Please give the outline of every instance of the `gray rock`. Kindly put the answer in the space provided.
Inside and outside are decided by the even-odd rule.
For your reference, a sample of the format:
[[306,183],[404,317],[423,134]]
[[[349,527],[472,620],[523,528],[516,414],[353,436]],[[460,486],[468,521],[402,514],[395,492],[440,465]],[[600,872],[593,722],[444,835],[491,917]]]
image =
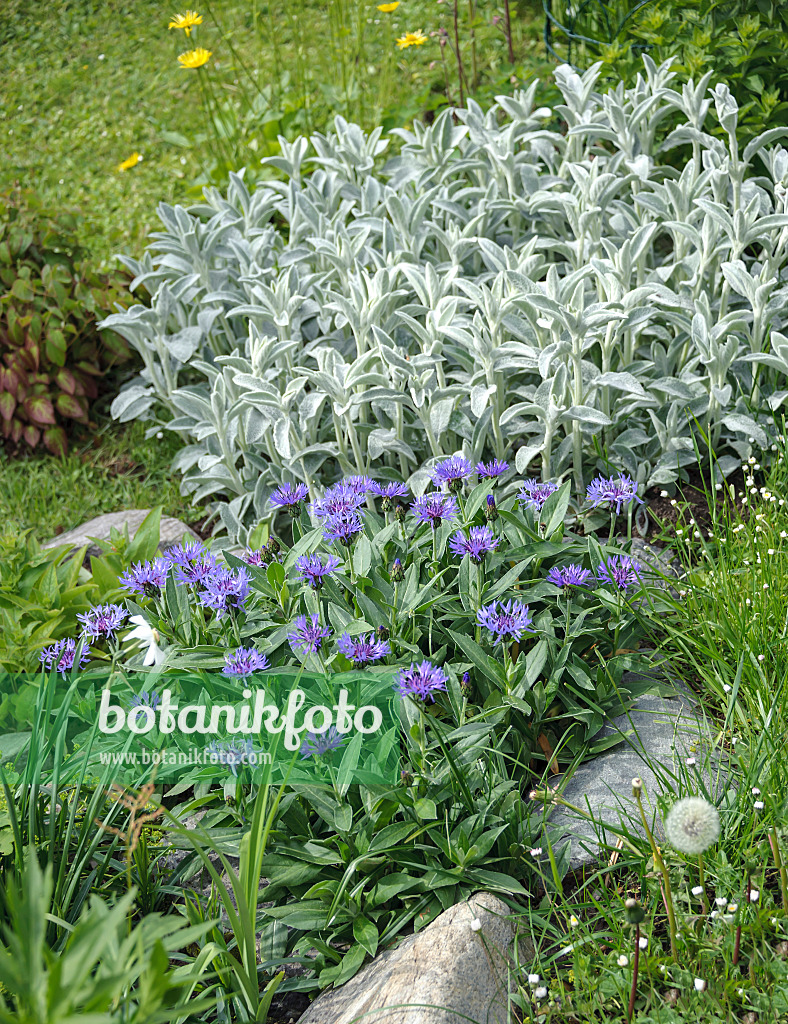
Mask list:
[[[571,841],[569,870],[575,870],[598,861],[601,853],[617,845],[617,833],[606,830],[605,825],[621,826],[630,833],[643,831],[636,803],[632,794],[632,779],[638,777],[644,782],[644,806],[650,827],[660,836],[663,827],[657,818],[656,798],[663,790],[675,792],[677,778],[682,776],[691,783],[684,791],[700,792],[696,772],[701,771],[709,792],[715,793],[726,778],[710,755],[711,733],[691,697],[690,691],[679,682],[674,682],[675,695],[670,697],[649,693],[637,699],[629,712],[608,721],[595,739],[630,732],[618,745],[580,766],[570,778],[562,793],[564,799],[591,814],[595,823],[558,804],[548,821],[554,846],[559,846],[567,839]],[[560,789],[564,776],[558,776],[550,782],[553,788]],[[628,673],[623,679],[641,678],[642,674]],[[697,765],[687,766],[686,759],[694,757]]]
[[[58,547],[66,544],[75,549],[89,545],[85,556],[86,566],[91,556],[96,557],[102,553],[98,545],[91,542],[92,537],[108,541],[113,528],[122,532],[127,525],[129,538],[133,537],[151,509],[132,509],[124,511],[100,515],[71,530],[51,539],[43,544],[44,548]],[[198,535],[187,525],[174,517],[162,516],[159,548],[163,551],[182,542],[199,541]]]
[[[299,1020],[299,1024],[348,1024],[361,1020],[366,1024],[437,1024],[503,1024],[508,1020],[507,1005],[510,950],[515,932],[509,908],[498,898],[488,893],[480,893],[446,911],[423,930],[406,938],[397,948],[384,951],[341,988],[321,993]],[[470,927],[475,918],[482,924],[476,932]]]

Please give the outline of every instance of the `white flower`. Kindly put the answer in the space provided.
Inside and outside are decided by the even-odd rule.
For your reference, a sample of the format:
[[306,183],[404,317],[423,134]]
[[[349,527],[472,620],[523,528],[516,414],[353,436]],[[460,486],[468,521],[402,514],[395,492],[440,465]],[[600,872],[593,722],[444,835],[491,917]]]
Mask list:
[[693,895],[698,896],[702,894],[704,890],[703,886],[700,885],[693,887],[691,891]]
[[638,943],[641,950],[645,950],[648,945],[648,938],[644,936],[641,936]]
[[552,318],[543,317],[539,317],[536,322],[538,326],[547,329],[551,328],[553,324]]
[[749,901],[753,903],[757,902],[760,894],[759,890],[755,889],[751,889],[749,893]]
[[541,987],[534,990],[534,996],[537,1000],[541,1000],[547,998],[548,991],[546,987]]
[[142,665],[147,667],[161,664],[166,659],[166,654],[159,646],[160,635],[158,631],[152,628],[145,618],[141,615],[130,617],[130,622],[135,624],[136,628],[126,635],[124,642],[138,640],[141,646],[148,648]]
[[701,853],[718,840],[720,829],[720,820],[717,808],[701,797],[688,797],[680,800],[673,805],[665,821],[665,833],[668,840],[677,850],[688,855],[695,855]]
[[727,899],[724,897],[716,897],[715,902],[717,906],[722,907],[727,905]]
[[660,496],[664,498],[668,497],[668,492],[665,490],[661,490],[660,495]]
[[724,692],[728,693],[731,692],[731,686],[727,684],[723,684],[723,688]]
[[699,978],[694,978],[694,987],[697,992],[702,992],[706,989],[707,985],[706,980]]
[[664,964],[660,964],[658,970],[659,968],[660,972],[664,974],[667,973],[667,966]]
[[543,847],[535,847],[530,849],[530,855],[534,857],[540,856],[543,852]]
[[620,967],[625,967],[628,965],[629,961],[627,956],[622,954],[617,959],[617,965]]
[[571,927],[573,928],[577,927],[579,923],[579,919],[575,915],[571,915],[569,921]]
[[695,758],[693,757],[688,757],[685,762],[687,766],[693,766],[697,763]]
[[540,978],[540,974],[528,974],[528,983],[533,986],[539,984]]
[[761,794],[761,790],[757,787],[752,787],[751,792],[754,796],[757,796]]
[[762,810],[764,807],[764,802],[760,800],[758,800],[754,802],[754,809],[758,810]]
[[472,931],[476,932],[480,931],[482,926],[480,919],[474,918],[470,923],[470,927]]

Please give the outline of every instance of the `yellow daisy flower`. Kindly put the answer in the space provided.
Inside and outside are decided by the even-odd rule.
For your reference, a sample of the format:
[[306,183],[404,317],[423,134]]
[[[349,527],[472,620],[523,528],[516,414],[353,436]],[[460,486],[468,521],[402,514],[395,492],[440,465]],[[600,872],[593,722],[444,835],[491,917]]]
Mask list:
[[186,35],[190,36],[192,28],[197,25],[202,24],[203,20],[202,16],[192,10],[187,10],[185,14],[177,14],[173,16],[171,21],[168,26],[168,29],[183,29]]
[[377,5],[377,9],[384,13],[390,13],[396,10],[400,3],[400,0],[392,0],[394,1]]
[[396,40],[397,45],[399,49],[403,49],[413,45],[422,45],[428,41],[428,37],[420,30],[413,32],[409,32]]
[[197,48],[183,53],[178,56],[178,61],[183,68],[192,69],[197,69],[205,65],[212,55],[212,52],[202,47]]
[[119,172],[124,172],[134,167],[142,160],[142,155],[135,151],[131,156],[119,164],[117,168]]

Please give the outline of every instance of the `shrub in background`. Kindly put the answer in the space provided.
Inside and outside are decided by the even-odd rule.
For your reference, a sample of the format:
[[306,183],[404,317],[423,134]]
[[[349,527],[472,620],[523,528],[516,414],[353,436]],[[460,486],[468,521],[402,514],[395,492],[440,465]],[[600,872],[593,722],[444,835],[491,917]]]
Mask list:
[[33,449],[42,444],[54,454],[64,454],[67,448],[67,427],[72,422],[88,423],[89,403],[98,396],[98,381],[108,369],[129,359],[131,351],[120,336],[97,327],[97,320],[121,296],[121,281],[91,272],[76,241],[82,214],[77,211],[54,212],[43,207],[34,193],[16,188],[0,196],[0,433],[15,444],[21,440]]
[[576,6],[559,0],[542,0],[546,16],[545,37],[549,50],[582,68],[597,60],[603,61],[603,77],[631,85],[642,67],[641,56],[645,51],[658,63],[671,59],[673,69],[685,80],[711,72],[714,78],[725,81],[740,107],[740,130],[742,136],[784,124],[788,108],[788,69],[784,57],[788,44],[788,7],[777,0],[655,0],[643,3],[632,0],[596,0]]
[[[224,525],[234,535],[267,513],[266,498],[282,481],[329,482],[342,471],[404,478],[418,494],[429,478],[421,463],[461,450],[473,461],[485,456],[511,459],[521,473],[538,459],[543,479],[571,473],[577,490],[608,460],[646,485],[672,483],[713,447],[723,474],[733,471],[754,441],[764,445],[770,410],[784,399],[785,360],[775,352],[768,370],[758,364],[785,315],[788,151],[769,147],[779,132],[761,136],[739,151],[736,103],[722,84],[707,98],[708,78],[676,92],[669,69],[645,60],[645,74],[633,89],[596,93],[597,67],[580,77],[566,66],[557,70],[566,133],[545,128],[551,111],[533,108],[534,86],[485,113],[477,104],[439,117],[432,125],[402,132],[403,152],[375,173],[386,142],[338,119],[335,134],[299,139],[271,161],[288,178],[250,191],[233,175],[227,197],[207,189],[205,203],[192,208],[160,206],[164,226],[141,261],[125,263],[155,296],[150,308],[136,305],[103,321],[123,335],[143,356],[144,373],[115,399],[112,413],[122,420],[145,416],[180,433],[187,445],[174,461],[194,498],[219,498]],[[687,143],[693,155],[682,172],[659,162],[661,149]],[[710,134],[712,111],[727,134],[725,144]]]

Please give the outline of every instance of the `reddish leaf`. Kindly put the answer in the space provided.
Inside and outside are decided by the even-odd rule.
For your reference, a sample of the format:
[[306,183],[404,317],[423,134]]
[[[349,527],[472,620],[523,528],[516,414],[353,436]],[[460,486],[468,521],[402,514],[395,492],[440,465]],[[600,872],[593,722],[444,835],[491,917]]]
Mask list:
[[17,443],[21,437],[23,429],[23,424],[20,420],[15,418],[11,422],[11,426],[10,437],[13,443]]
[[8,392],[0,392],[0,418],[6,421],[10,421],[16,407],[16,401],[12,394]]
[[69,395],[73,395],[77,393],[77,381],[73,373],[68,369],[59,369],[55,377],[55,382],[62,391]]
[[44,426],[54,425],[56,421],[54,411],[51,400],[47,396],[40,395],[27,398],[24,403],[24,408],[30,420],[34,423]]
[[56,399],[55,403],[58,413],[66,417],[77,419],[87,419],[87,414],[86,403],[82,402],[74,396],[66,394],[60,394]]
[[22,435],[27,444],[32,448],[35,448],[38,444],[41,437],[41,433],[40,429],[30,424],[23,428]]
[[66,434],[62,427],[51,427],[44,431],[43,439],[46,447],[52,454],[60,456],[65,456],[67,449],[67,445]]

